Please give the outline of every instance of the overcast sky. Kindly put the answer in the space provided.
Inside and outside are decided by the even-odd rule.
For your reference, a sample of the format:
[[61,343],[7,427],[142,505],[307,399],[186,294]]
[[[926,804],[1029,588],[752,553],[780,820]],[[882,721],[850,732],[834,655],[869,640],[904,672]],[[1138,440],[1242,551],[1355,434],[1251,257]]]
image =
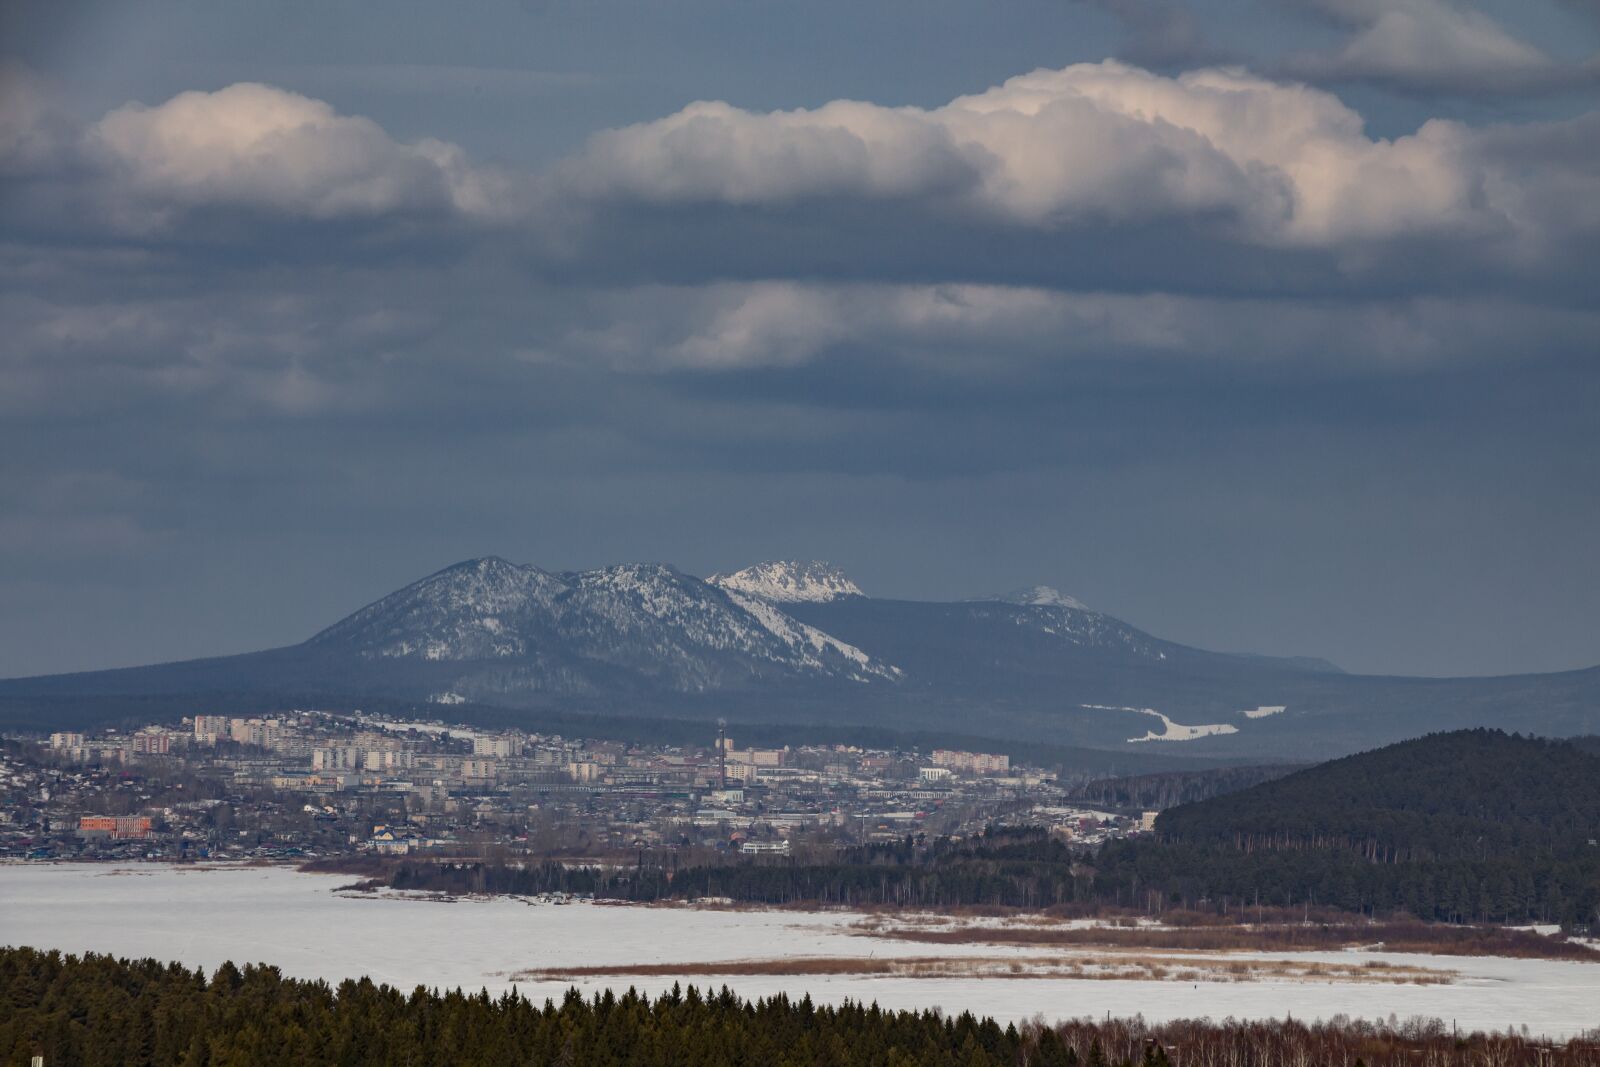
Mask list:
[[1049,583],[1157,635],[1216,649],[1325,656],[1354,671],[1441,674],[1555,670],[1600,664],[1600,10],[1595,0],[1459,3],[1448,0],[1003,1],[531,0],[505,4],[0,3],[0,677],[130,664],[290,644],[399,585],[460,559],[491,553],[557,570],[660,559],[700,575],[771,558],[828,558],[874,595],[936,600]]

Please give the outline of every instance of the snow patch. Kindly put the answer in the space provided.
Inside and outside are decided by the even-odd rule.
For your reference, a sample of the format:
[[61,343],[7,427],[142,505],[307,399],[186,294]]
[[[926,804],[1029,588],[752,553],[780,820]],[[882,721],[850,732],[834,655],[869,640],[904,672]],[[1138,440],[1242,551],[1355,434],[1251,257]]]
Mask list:
[[1240,713],[1250,719],[1259,719],[1282,713],[1286,710],[1286,706],[1278,705],[1280,706],[1259,706],[1253,709],[1244,710]]
[[1162,732],[1148,731],[1144,736],[1126,739],[1129,744],[1151,741],[1188,741],[1210,736],[1218,736],[1238,733],[1238,728],[1230,724],[1205,724],[1189,725],[1177,723],[1164,714],[1151,708],[1083,704],[1084,709],[1124,711],[1152,716],[1161,720]]
[[1092,610],[1079,600],[1052,587],[1044,585],[1036,585],[981,599],[985,599],[1024,606],[1047,607],[1057,607],[1080,611]]
[[[898,667],[877,664],[863,651],[820,630],[792,619],[765,600],[727,588],[726,593],[734,603],[755,618],[762,627],[792,647],[814,653],[829,651],[836,653],[866,672],[883,677],[896,678],[903,673]],[[824,666],[814,655],[807,655],[808,665]]]
[[706,582],[727,591],[779,602],[825,602],[847,596],[864,596],[862,590],[838,568],[826,562],[768,561],[728,574],[713,574]]

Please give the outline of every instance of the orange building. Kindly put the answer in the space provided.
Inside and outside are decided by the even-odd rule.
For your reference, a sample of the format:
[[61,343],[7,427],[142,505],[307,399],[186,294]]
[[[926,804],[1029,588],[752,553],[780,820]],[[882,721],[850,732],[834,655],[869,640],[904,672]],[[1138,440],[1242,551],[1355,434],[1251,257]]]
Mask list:
[[118,840],[141,840],[151,837],[151,819],[147,816],[81,816],[79,823],[79,835],[86,837],[108,837]]

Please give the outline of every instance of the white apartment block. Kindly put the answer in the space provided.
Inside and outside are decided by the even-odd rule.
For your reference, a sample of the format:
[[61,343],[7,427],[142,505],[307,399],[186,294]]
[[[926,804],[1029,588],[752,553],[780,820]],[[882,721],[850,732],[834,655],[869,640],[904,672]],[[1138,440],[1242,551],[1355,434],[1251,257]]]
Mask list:
[[508,735],[476,735],[473,740],[473,755],[494,758],[508,758],[515,754],[520,747],[515,738]]
[[196,743],[214,746],[219,738],[230,736],[230,723],[228,717],[217,715],[197,715],[194,719],[193,733]]
[[953,771],[976,774],[995,774],[1008,772],[1010,768],[1009,756],[1001,754],[977,753],[963,751],[938,749],[933,752],[932,761],[935,766],[948,768]]
[[460,771],[460,777],[464,779],[473,779],[491,781],[498,776],[498,761],[488,758],[469,758],[461,760]]
[[364,769],[364,755],[361,749],[354,746],[325,746],[312,749],[312,770],[317,771],[352,771]]

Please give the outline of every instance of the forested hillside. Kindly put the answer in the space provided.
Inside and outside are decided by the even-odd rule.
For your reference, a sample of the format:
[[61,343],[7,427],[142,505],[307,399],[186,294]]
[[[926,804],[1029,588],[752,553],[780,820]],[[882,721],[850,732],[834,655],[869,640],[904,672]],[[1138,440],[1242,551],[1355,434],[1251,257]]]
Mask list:
[[1297,769],[1294,765],[1273,764],[1148,773],[1096,779],[1073,790],[1072,798],[1105,809],[1129,812],[1166,809],[1181,804],[1188,804],[1233,792],[1284,776]]
[[1324,904],[1354,910],[1405,910],[1422,917],[1454,921],[1556,921],[1583,928],[1600,922],[1600,759],[1568,744],[1480,730],[1434,735],[1331,762],[1247,789],[1166,811],[1157,819],[1157,839],[1116,843],[1104,849],[1096,865],[1098,892],[1159,892],[1180,900],[1229,899],[1237,903]]

